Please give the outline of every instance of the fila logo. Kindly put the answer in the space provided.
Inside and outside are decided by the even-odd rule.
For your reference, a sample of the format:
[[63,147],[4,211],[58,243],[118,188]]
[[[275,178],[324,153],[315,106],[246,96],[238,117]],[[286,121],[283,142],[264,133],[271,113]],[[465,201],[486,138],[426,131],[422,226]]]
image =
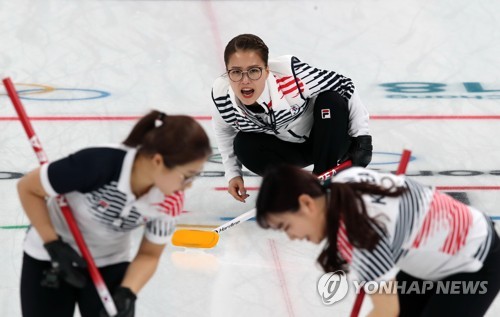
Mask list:
[[321,109],[321,115],[322,119],[327,119],[331,118],[330,109]]

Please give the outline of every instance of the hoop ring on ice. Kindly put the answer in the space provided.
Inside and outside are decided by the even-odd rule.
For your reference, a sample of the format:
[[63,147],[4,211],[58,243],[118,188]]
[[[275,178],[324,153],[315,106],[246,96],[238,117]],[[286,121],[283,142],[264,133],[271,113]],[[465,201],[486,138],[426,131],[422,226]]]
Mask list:
[[[75,97],[67,98],[69,97],[55,98],[48,98],[30,97],[19,95],[21,99],[29,100],[42,101],[70,101],[85,100],[89,100],[103,98],[107,97],[111,94],[103,90],[90,89],[68,88],[53,88],[52,92],[60,91],[81,92],[88,94],[90,93],[90,96],[86,97]],[[30,91],[29,89],[24,91]],[[39,90],[37,89],[31,89],[34,90]]]
[[[38,84],[24,83],[16,83],[16,86],[26,86],[30,89],[21,89],[17,90],[19,96],[27,95],[40,94],[51,92],[55,90],[57,88],[50,86]],[[6,95],[8,94],[2,92],[0,95]]]

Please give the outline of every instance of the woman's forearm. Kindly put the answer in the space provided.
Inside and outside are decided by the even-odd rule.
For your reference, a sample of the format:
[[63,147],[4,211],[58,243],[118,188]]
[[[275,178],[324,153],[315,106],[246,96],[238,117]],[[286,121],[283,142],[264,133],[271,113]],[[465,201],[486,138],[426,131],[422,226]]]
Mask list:
[[155,244],[144,238],[142,241],[136,256],[129,266],[122,282],[121,286],[130,288],[136,295],[155,273],[160,257],[164,249],[165,245]]
[[151,255],[138,254],[135,258],[131,263],[127,270],[126,274],[121,284],[121,286],[130,288],[136,295],[155,273],[159,261],[158,257]]
[[39,174],[37,169],[24,177],[19,181],[17,187],[20,200],[23,208],[31,224],[37,231],[44,242],[49,242],[58,239],[57,233],[51,221],[47,205],[45,199],[45,194],[39,182]]

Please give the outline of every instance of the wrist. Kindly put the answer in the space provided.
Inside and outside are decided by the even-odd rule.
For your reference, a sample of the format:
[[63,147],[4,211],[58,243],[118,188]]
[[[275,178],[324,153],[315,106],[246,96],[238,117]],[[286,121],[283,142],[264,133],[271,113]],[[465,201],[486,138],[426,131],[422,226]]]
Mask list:
[[224,176],[227,182],[229,182],[233,179],[237,177],[241,177],[242,179],[242,172],[241,170],[229,169],[225,169],[224,174],[225,172]]
[[115,291],[115,292],[119,292],[123,294],[127,295],[127,297],[132,298],[135,300],[137,297],[138,290],[131,286],[119,285]]
[[58,234],[54,231],[53,230],[45,232],[43,232],[43,233],[38,230],[37,230],[44,244],[47,244],[55,241],[60,240],[60,238]]
[[242,176],[234,176],[236,177],[232,177],[229,181],[229,183],[231,183],[238,180],[243,180]]

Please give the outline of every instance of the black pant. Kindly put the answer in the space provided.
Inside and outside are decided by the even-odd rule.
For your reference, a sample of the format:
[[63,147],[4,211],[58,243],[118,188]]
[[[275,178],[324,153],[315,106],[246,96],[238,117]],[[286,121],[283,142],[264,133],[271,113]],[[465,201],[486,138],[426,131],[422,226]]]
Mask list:
[[314,173],[318,175],[336,166],[339,159],[347,152],[350,142],[350,138],[348,134],[349,118],[348,102],[338,93],[331,91],[325,91],[317,96],[314,106],[314,121],[310,135],[307,141],[303,143],[296,143],[283,141],[272,135],[261,133],[238,132],[233,143],[236,156],[243,165],[251,171],[262,176],[268,168],[283,164],[290,164],[302,167],[314,164]]
[[[452,281],[461,281],[475,283],[487,282],[485,294],[437,294],[434,287],[431,291],[418,295],[414,293],[408,294],[402,294],[398,292],[398,296],[400,305],[400,317],[462,316],[470,317],[483,316],[495,298],[500,289],[500,242],[498,237],[495,233],[494,241],[482,268],[478,271],[473,273],[461,273],[452,275],[442,280],[443,282]],[[405,280],[407,288],[413,282],[419,283],[420,290],[422,289],[424,281],[403,272],[399,272],[396,278],[399,284]],[[485,289],[477,287],[480,291]]]
[[[22,313],[24,317],[71,317],[74,315],[75,305],[77,302],[82,317],[94,317],[98,316],[103,306],[92,281],[87,271],[81,270],[88,278],[86,285],[83,289],[78,289],[73,287],[61,280],[59,288],[55,289],[45,287],[40,284],[44,276],[43,272],[51,267],[50,262],[37,260],[24,253],[21,280],[21,299]],[[112,292],[119,285],[123,279],[129,263],[121,263],[100,268],[98,268],[108,288]]]

